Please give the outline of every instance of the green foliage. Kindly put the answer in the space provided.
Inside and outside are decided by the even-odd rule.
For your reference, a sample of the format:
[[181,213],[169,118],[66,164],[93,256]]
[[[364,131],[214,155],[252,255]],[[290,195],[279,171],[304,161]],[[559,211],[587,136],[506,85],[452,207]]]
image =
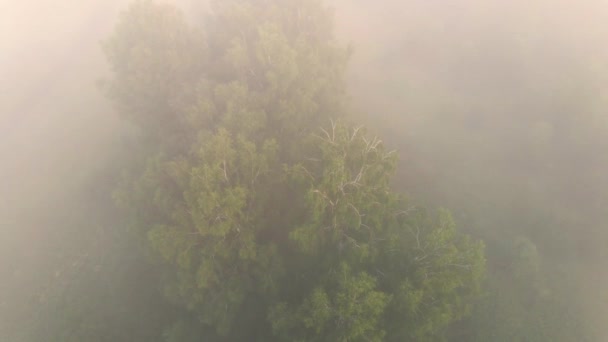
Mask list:
[[[181,317],[164,332],[166,341],[185,339],[237,340],[366,341],[439,339],[451,323],[465,316],[478,288],[484,266],[483,247],[456,232],[448,214],[442,211],[436,218],[424,210],[412,209],[388,187],[396,165],[396,153],[386,151],[381,141],[345,123],[344,73],[349,52],[333,41],[330,14],[318,1],[241,1],[213,3],[214,15],[207,18],[200,32],[188,25],[177,10],[148,1],[134,3],[105,46],[115,74],[109,83],[112,96],[125,115],[141,128],[144,162],[128,171],[115,197],[130,218],[131,228],[147,246],[155,260],[165,268],[163,285],[167,299],[190,314],[190,319]],[[340,119],[326,126],[328,116]]]
[[424,210],[419,210],[404,217],[401,213],[396,228],[405,232],[406,237],[400,240],[392,239],[387,249],[396,262],[386,261],[391,267],[384,272],[391,275],[407,273],[411,275],[404,279],[394,279],[393,284],[396,298],[391,317],[397,318],[394,322],[395,331],[390,340],[436,340],[441,338],[441,332],[452,322],[467,316],[471,309],[471,300],[476,295],[485,268],[482,243],[472,242],[468,237],[457,234],[451,216],[445,211],[440,211],[437,216],[432,216]]
[[122,16],[115,30],[123,33],[114,36],[104,42],[103,48],[112,69],[114,78],[104,83],[106,91],[118,110],[127,118],[142,128],[147,134],[158,135],[163,134],[165,139],[170,139],[166,134],[178,135],[184,133],[179,130],[187,123],[183,117],[173,115],[183,92],[194,85],[197,80],[196,76],[205,65],[205,42],[200,33],[187,25],[182,14],[175,8],[167,4],[157,4],[147,0],[136,0]]
[[378,290],[377,280],[364,272],[353,275],[347,263],[342,263],[336,271],[329,275],[327,283],[324,287],[314,289],[303,301],[299,307],[292,309],[285,303],[278,304],[271,310],[270,315],[274,331],[281,340],[312,341],[382,341],[386,333],[381,329],[382,315],[390,299],[390,295]]
[[593,341],[587,327],[583,325],[581,319],[574,314],[580,309],[573,305],[568,305],[564,298],[571,294],[557,291],[558,287],[548,282],[535,244],[526,238],[518,237],[506,245],[510,248],[503,261],[503,267],[493,264],[488,275],[484,288],[485,295],[480,298],[469,321],[467,336],[467,340],[478,341]]

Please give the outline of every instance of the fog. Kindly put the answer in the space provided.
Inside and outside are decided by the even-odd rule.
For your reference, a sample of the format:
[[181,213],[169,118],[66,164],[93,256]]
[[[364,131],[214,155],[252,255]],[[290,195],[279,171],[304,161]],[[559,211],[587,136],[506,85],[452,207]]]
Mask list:
[[[460,230],[485,241],[488,279],[500,273],[502,249],[520,236],[529,240],[539,252],[541,287],[552,294],[565,316],[576,315],[588,341],[608,340],[605,328],[608,309],[607,239],[605,212],[608,201],[608,96],[608,2],[599,0],[530,2],[521,0],[393,1],[332,0],[327,2],[334,8],[337,37],[354,48],[346,79],[355,115],[399,153],[399,166],[393,186],[426,205],[451,209]],[[90,291],[107,303],[121,303],[118,321],[130,306],[153,307],[145,298],[108,289],[145,261],[107,261],[106,251],[125,252],[115,245],[118,228],[103,228],[117,223],[113,209],[108,209],[117,173],[110,168],[124,157],[130,126],[119,118],[101,90],[98,82],[110,73],[99,43],[110,35],[121,11],[130,3],[125,0],[72,2],[4,0],[0,5],[0,177],[2,181],[0,203],[0,341],[40,341],[40,331],[52,331],[59,322],[47,323],[56,307],[47,296],[58,296],[64,308],[72,296],[87,297],[87,289],[72,290],[69,274],[76,274],[86,267],[129,264],[121,272],[101,274]],[[75,315],[91,314],[89,321],[108,319],[108,311],[89,303]],[[177,4],[194,19],[204,6],[185,0]],[[491,290],[502,291],[500,285],[488,285]],[[122,324],[113,321],[109,326],[116,329]],[[505,323],[504,329],[523,325]]]

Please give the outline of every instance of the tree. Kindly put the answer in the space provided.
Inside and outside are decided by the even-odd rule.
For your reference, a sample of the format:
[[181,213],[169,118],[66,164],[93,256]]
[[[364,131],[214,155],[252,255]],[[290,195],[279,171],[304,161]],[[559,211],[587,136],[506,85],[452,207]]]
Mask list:
[[166,330],[166,340],[203,336],[213,340],[304,340],[309,341],[438,340],[450,323],[467,314],[471,298],[476,294],[484,266],[483,246],[457,233],[447,211],[437,214],[408,206],[408,202],[390,190],[389,183],[395,167],[395,154],[385,150],[381,141],[348,123],[343,77],[349,53],[333,39],[330,12],[318,1],[241,0],[213,3],[213,12],[199,29],[190,26],[176,8],[143,0],[131,6],[104,47],[115,75],[106,83],[117,108],[141,130],[142,163],[128,172],[115,197],[130,218],[131,228],[145,241],[156,260],[166,267],[164,287],[167,298],[191,314],[193,319],[176,317],[176,323]]

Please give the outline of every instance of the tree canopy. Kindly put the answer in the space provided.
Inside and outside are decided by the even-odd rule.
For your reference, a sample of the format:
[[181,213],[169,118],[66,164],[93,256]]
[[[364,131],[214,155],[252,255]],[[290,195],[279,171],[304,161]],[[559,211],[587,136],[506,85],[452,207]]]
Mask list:
[[191,25],[175,7],[151,1],[136,1],[124,14],[104,48],[113,72],[104,87],[119,112],[139,130],[139,147],[114,197],[128,218],[129,228],[143,242],[162,276],[162,291],[178,312],[163,334],[166,342],[205,339],[233,341],[410,341],[441,340],[450,324],[466,317],[478,292],[484,268],[483,245],[458,232],[448,212],[419,208],[391,189],[390,182],[396,166],[396,153],[386,150],[382,141],[367,134],[365,128],[353,124],[343,81],[350,51],[334,39],[331,11],[319,0],[213,1],[211,14]]

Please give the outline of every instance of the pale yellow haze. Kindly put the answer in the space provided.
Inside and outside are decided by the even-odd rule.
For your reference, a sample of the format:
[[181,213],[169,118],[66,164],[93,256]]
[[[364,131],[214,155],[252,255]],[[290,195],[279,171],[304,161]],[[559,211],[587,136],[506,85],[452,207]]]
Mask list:
[[[20,306],[39,285],[35,274],[58,252],[54,248],[55,227],[46,223],[58,219],[53,214],[75,205],[72,197],[87,180],[90,173],[105,163],[112,149],[116,148],[118,132],[125,128],[95,85],[108,72],[99,43],[109,35],[119,13],[129,2],[124,0],[0,0],[0,277],[0,319],[0,329],[23,318]],[[369,123],[379,122],[378,131],[395,136],[403,135],[416,141],[430,119],[423,114],[437,106],[436,100],[422,96],[434,92],[452,95],[455,103],[477,99],[478,93],[460,93],[457,84],[462,81],[496,74],[496,82],[487,81],[479,90],[485,99],[494,103],[509,103],[516,97],[501,91],[500,82],[507,82],[511,71],[504,69],[505,64],[545,80],[530,91],[557,86],[562,70],[566,78],[589,77],[588,85],[599,95],[593,97],[593,114],[599,128],[607,123],[608,65],[608,0],[375,0],[332,0],[327,3],[335,7],[338,38],[352,44],[355,52],[348,75],[349,86],[360,115]],[[573,289],[589,321],[596,327],[608,326],[608,266],[605,259],[580,264],[573,276],[581,282]],[[407,84],[408,80],[416,80],[409,95],[384,91],[382,87],[390,83]],[[462,61],[463,51],[470,51],[480,41],[494,49]],[[181,7],[192,12],[202,8],[194,1],[180,0]],[[400,67],[387,71],[385,60]],[[491,119],[501,123],[501,114],[494,114]],[[488,84],[496,86],[497,91],[488,91]],[[480,103],[478,108],[489,109]]]

